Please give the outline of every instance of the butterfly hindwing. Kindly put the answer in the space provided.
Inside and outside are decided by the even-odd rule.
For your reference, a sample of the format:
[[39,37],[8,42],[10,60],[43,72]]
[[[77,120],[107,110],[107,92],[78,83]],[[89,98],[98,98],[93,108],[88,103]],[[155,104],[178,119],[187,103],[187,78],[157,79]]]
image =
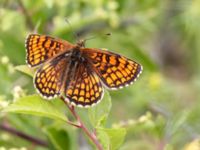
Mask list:
[[71,104],[80,106],[85,107],[87,107],[97,103],[102,99],[103,95],[103,88],[101,82],[99,78],[94,72],[94,71],[89,68],[83,64],[78,64],[76,71],[76,73],[74,76],[73,80],[71,80],[69,85],[66,91],[66,96],[68,100],[69,100]]
[[142,66],[134,61],[131,60],[125,57],[118,54],[113,53],[108,51],[95,49],[84,48],[82,51],[83,51],[89,62],[92,66],[104,84],[110,89],[114,89],[121,88],[130,84],[134,81],[136,80],[136,79],[140,74],[142,70]]
[[45,63],[41,68],[39,68],[35,75],[34,82],[35,86],[40,94],[41,95],[45,98],[50,99],[56,96],[60,95],[61,90],[65,76],[66,76],[65,71],[69,62],[69,58],[63,54],[58,56],[57,56],[49,62]]
[[26,60],[29,66],[32,67],[39,65],[51,58],[55,56],[61,52],[68,50],[74,47],[75,46],[66,41],[48,36],[44,35],[34,34],[30,34],[26,39],[25,44],[27,52]]

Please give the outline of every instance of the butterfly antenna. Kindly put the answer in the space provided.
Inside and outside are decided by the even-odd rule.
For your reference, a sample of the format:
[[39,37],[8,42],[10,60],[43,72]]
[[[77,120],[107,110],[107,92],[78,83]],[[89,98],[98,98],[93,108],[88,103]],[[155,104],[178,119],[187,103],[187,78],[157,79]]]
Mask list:
[[65,22],[69,25],[70,29],[73,33],[73,37],[77,40],[79,40],[79,35],[73,31],[71,24],[67,18],[65,18]]
[[111,34],[112,33],[108,33],[104,34],[100,36],[92,36],[88,38],[85,39],[84,41],[85,41],[97,38],[97,37],[106,36],[110,36]]

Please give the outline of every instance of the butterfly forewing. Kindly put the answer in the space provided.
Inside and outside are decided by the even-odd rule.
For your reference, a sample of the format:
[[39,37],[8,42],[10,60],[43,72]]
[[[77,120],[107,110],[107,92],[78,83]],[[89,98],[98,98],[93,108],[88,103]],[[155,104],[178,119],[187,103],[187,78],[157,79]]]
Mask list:
[[139,64],[125,57],[118,54],[113,53],[108,51],[96,49],[84,48],[82,50],[85,56],[88,60],[91,65],[98,75],[102,81],[108,88],[113,89],[121,88],[130,84],[134,81],[135,81],[137,77],[138,77],[142,70],[142,66]]
[[92,70],[84,64],[78,64],[78,66],[76,70],[76,74],[74,76],[73,81],[72,79],[67,89],[66,90],[66,96],[69,101],[70,102],[75,105],[86,107],[90,106],[97,103],[102,99],[103,93],[103,88],[101,82],[99,78],[94,72],[93,70]]
[[66,51],[73,48],[75,46],[66,41],[48,36],[44,35],[34,34],[30,34],[26,39],[25,43],[26,43],[27,56],[26,59],[30,67],[33,67],[39,65],[63,51]]
[[69,62],[69,57],[67,57],[63,54],[58,56],[57,56],[51,61],[47,63],[46,63],[36,72],[34,81],[35,85],[35,86],[38,90],[39,93],[45,98],[51,99],[52,98],[56,96],[60,95],[61,90],[65,76],[66,76],[65,71]]

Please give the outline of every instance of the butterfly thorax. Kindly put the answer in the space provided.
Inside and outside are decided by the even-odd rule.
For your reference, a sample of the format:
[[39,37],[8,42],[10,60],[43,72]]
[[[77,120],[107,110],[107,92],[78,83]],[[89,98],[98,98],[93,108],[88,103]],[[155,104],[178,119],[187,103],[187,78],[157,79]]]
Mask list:
[[74,63],[84,63],[85,61],[85,57],[84,59],[81,49],[80,51],[80,47],[75,47],[72,51],[70,58],[71,56],[71,62]]

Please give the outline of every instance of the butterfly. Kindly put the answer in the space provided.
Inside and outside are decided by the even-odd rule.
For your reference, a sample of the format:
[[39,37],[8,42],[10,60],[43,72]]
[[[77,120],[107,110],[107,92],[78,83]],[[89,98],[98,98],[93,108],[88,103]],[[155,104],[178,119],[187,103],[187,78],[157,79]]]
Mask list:
[[82,107],[87,107],[92,106],[100,102],[104,94],[104,87],[113,90],[117,89],[122,88],[131,84],[138,78],[142,71],[142,66],[138,63],[121,55],[108,51],[104,49],[90,48],[85,48],[85,40],[79,40],[76,44],[72,44],[67,41],[49,36],[45,35],[34,34],[30,34],[26,39],[25,43],[26,51],[26,61],[29,67],[38,67],[34,77],[34,83],[35,87],[41,96],[46,99],[52,99],[58,96],[63,95],[67,101],[72,105]]

